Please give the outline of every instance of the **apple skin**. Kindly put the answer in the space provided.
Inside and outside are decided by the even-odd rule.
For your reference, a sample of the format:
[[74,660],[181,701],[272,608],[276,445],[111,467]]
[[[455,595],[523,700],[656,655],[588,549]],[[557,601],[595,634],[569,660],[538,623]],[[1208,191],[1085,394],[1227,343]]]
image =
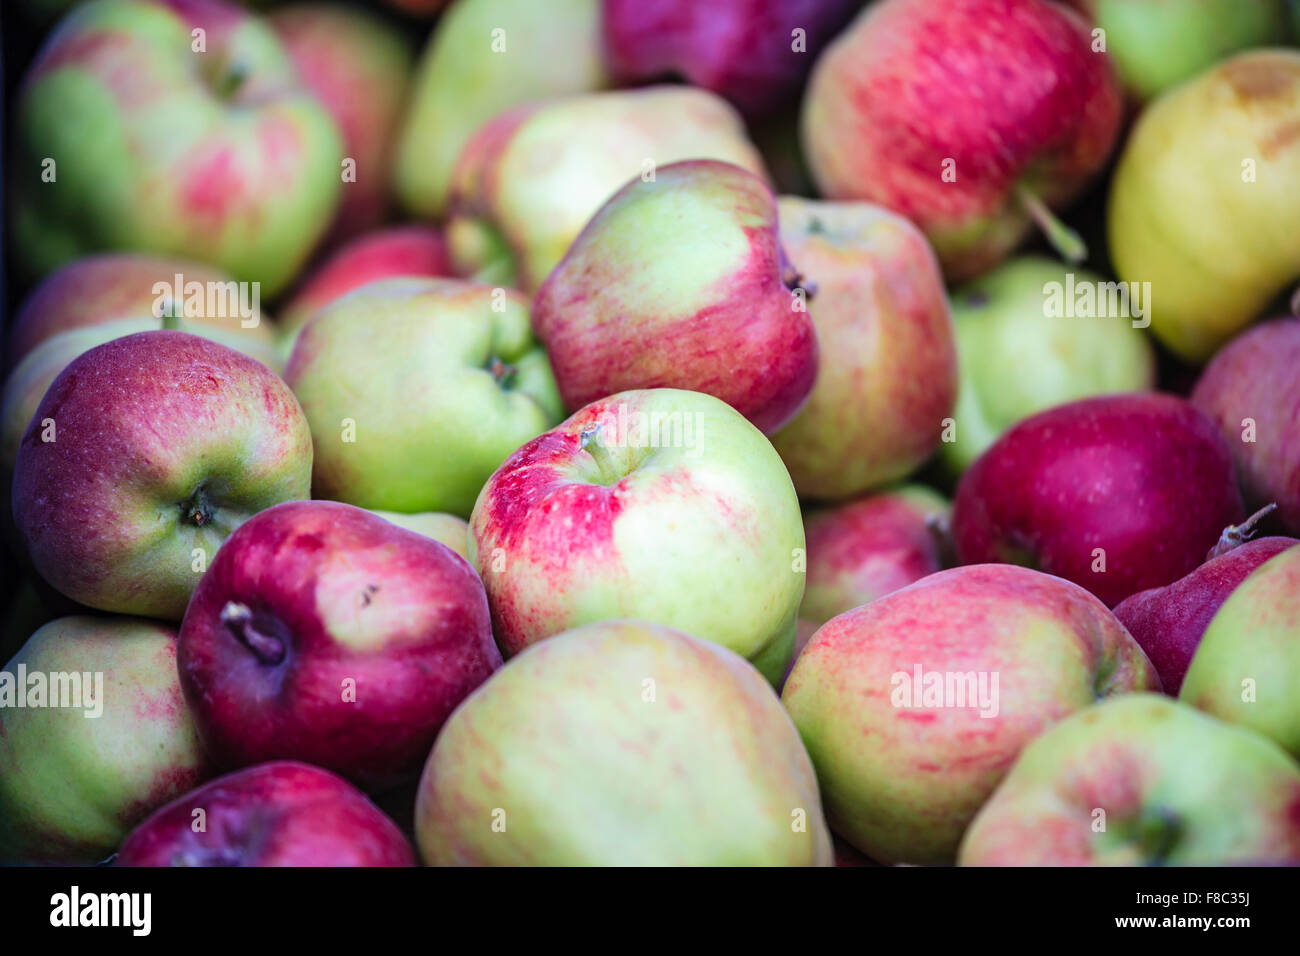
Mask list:
[[108,856],[130,829],[154,809],[199,785],[211,772],[183,699],[176,671],[176,633],[156,622],[121,617],[105,618],[74,616],[55,620],[38,629],[3,670],[16,676],[20,662],[30,673],[102,673],[102,714],[87,718],[85,709],[70,707],[0,707],[0,861],[43,864],[94,863]]
[[807,512],[804,523],[807,542],[807,580],[799,617],[820,627],[832,618],[913,583],[944,568],[936,524],[947,525],[951,506],[941,495],[922,485],[907,485],[835,507]]
[[[805,575],[795,569],[795,556],[805,545],[797,498],[781,461],[762,434],[723,402],[702,393],[665,389],[622,392],[585,407],[555,429],[523,445],[487,480],[471,517],[470,559],[486,583],[496,638],[507,658],[557,633],[610,618],[635,618],[675,628],[722,645],[750,660],[772,682],[779,680],[790,658]],[[690,439],[660,433],[658,447],[647,447],[656,416],[677,416],[677,421],[693,423]],[[599,429],[585,450],[582,435],[586,429]]]
[[[308,497],[313,447],[306,417],[284,382],[266,367],[213,341],[177,331],[159,330],[117,338],[81,354],[61,372],[45,394],[19,447],[14,473],[12,503],[16,527],[38,573],[65,595],[99,610],[179,620],[199,579],[198,550],[207,563],[230,532],[254,513],[279,502]],[[43,441],[45,419],[54,420],[54,441]]]
[[762,158],[747,138],[741,117],[722,99],[702,90],[675,85],[635,90],[600,92],[516,107],[485,123],[467,144],[454,169],[449,200],[448,240],[458,273],[534,293],[602,204],[630,179],[644,175],[647,161],[658,167],[687,159],[711,159],[732,163],[766,179]]
[[[1031,216],[1016,191],[1024,186],[1053,210],[1066,205],[1103,166],[1117,139],[1122,115],[1122,93],[1109,57],[1092,51],[1088,25],[1077,12],[1040,0],[883,0],[864,11],[819,57],[805,94],[801,123],[802,142],[815,180],[825,198],[866,200],[886,206],[916,222],[929,238],[949,280],[971,278],[1001,261],[1030,232]],[[955,180],[943,178],[945,160],[954,161]]]
[[343,157],[355,160],[355,181],[343,181],[341,200],[326,243],[348,238],[380,225],[386,216],[391,183],[394,145],[414,64],[414,55],[405,33],[387,20],[363,8],[335,3],[300,3],[270,11],[267,20],[276,33],[303,84],[330,113],[342,137]]
[[450,277],[453,273],[451,261],[445,240],[437,229],[420,225],[407,225],[378,230],[356,238],[338,248],[304,279],[282,311],[279,324],[284,357],[290,355],[300,329],[323,308],[352,290],[375,280],[405,276]]
[[[414,853],[397,826],[355,787],[324,769],[292,761],[274,761],[227,774],[161,808],[135,829],[120,847],[114,865],[130,867],[211,866],[300,867],[375,867],[414,866]],[[193,827],[194,814],[201,809],[205,815],[206,829],[196,832]]]
[[[1253,508],[1276,502],[1281,523],[1291,534],[1300,535],[1300,445],[1294,438],[1300,430],[1300,382],[1295,373],[1300,364],[1300,320],[1288,318],[1265,323],[1246,331],[1219,351],[1204,371],[1192,392],[1191,401],[1212,417],[1230,448],[1247,505]],[[1247,418],[1254,423],[1253,435],[1248,435]]]
[[1133,325],[1134,317],[1101,315],[1056,317],[1048,314],[1045,287],[1060,282],[1063,293],[1068,275],[1073,274],[1075,283],[1104,283],[1102,276],[1043,257],[1029,256],[1013,259],[953,292],[952,303],[961,381],[953,417],[956,424],[954,440],[940,444],[940,454],[949,474],[959,475],[1010,426],[1047,408],[1096,395],[1153,389],[1156,383],[1155,354],[1145,334]]
[[[1247,727],[1277,742],[1294,757],[1300,758],[1300,549],[1289,548],[1258,567],[1231,593],[1210,622],[1188,668],[1180,693],[1181,700],[1225,721]],[[1246,680],[1251,681],[1252,694],[1246,695]]]
[[289,502],[257,514],[229,537],[198,585],[181,626],[177,662],[182,686],[206,749],[220,767],[233,768],[278,759],[300,760],[329,769],[367,788],[390,787],[416,775],[448,714],[501,664],[483,586],[468,562],[440,543],[353,506],[326,501]]
[[[530,327],[527,299],[519,293],[456,280],[396,277],[371,283],[336,301],[316,316],[299,334],[286,375],[311,424],[316,456],[313,483],[315,497],[339,500],[365,508],[404,512],[444,511],[467,517],[484,482],[515,448],[554,425],[563,415],[551,368]],[[344,422],[355,422],[355,441],[349,441]]]
[[1210,559],[1184,577],[1167,586],[1137,592],[1115,606],[1114,613],[1142,647],[1159,674],[1166,694],[1178,695],[1188,667],[1212,618],[1225,601],[1255,569],[1274,556],[1300,543],[1296,538],[1266,537],[1243,543],[1224,554]]
[[794,294],[799,278],[780,245],[775,201],[763,180],[734,165],[701,159],[658,167],[654,182],[635,177],[610,198],[594,216],[538,291],[533,308],[533,325],[548,350],[565,407],[572,410],[619,391],[663,387],[706,392],[727,402],[767,434],[793,418],[811,392],[817,369],[817,339],[802,297]]
[[[430,865],[676,866],[831,865],[833,856],[811,765],[795,731],[769,686],[747,662],[728,650],[668,628],[636,621],[608,620],[556,636],[514,658],[455,712],[432,750],[422,778],[416,808],[417,841],[423,860]],[[504,813],[504,831],[492,825]]]
[[[1300,865],[1300,769],[1278,746],[1254,733],[1214,720],[1170,699],[1155,694],[1133,694],[1101,702],[1066,719],[1029,744],[1001,785],[980,811],[963,839],[959,860],[963,866],[1201,865]],[[1098,809],[1106,812],[1106,830],[1097,832]]]
[[[1105,606],[1081,588],[1059,578],[1011,565],[974,565],[940,572],[835,618],[817,631],[801,654],[782,692],[782,701],[800,731],[817,771],[830,826],[865,855],[882,863],[947,864],[954,861],[963,831],[1026,744],[1051,724],[1105,696],[1159,687],[1157,676],[1139,647]],[[893,704],[893,674],[912,675],[918,665],[925,672],[985,672],[998,675],[997,713],[987,718],[969,707],[906,707]]]
[[817,202],[782,196],[779,202],[781,244],[814,289],[807,304],[818,339],[819,363],[813,390],[801,411],[772,437],[802,498],[843,499],[904,478],[939,447],[944,418],[951,414],[958,386],[957,354],[942,274],[925,237],[906,219],[872,204]]
[[[635,84],[671,76],[683,76],[690,84],[722,95],[749,117],[765,116],[797,96],[817,55],[860,6],[859,0],[717,0],[704,4],[687,0],[659,0],[653,4],[638,0],[604,0],[602,7],[603,42],[610,71],[619,84]],[[802,30],[803,49],[795,49],[795,29]]]
[[[1108,245],[1117,275],[1123,280],[1150,282],[1152,307],[1150,331],[1185,363],[1202,364],[1300,277],[1300,233],[1293,227],[1300,214],[1300,195],[1293,187],[1300,169],[1300,50],[1270,49],[1241,53],[1162,95],[1144,110],[1131,132],[1112,179],[1107,216]],[[1192,183],[1205,200],[1189,203],[1187,188]],[[1247,181],[1246,159],[1253,163],[1253,181]]]
[[1135,592],[1167,585],[1196,569],[1225,528],[1242,520],[1243,508],[1227,446],[1208,418],[1185,400],[1161,393],[1133,393],[1086,399],[1049,409],[1027,419],[1005,432],[962,477],[954,499],[953,534],[957,558],[964,564],[1000,561],[1031,566],[1082,585],[1112,607]]
[[1141,103],[1209,68],[1234,53],[1254,47],[1287,45],[1291,37],[1285,0],[1257,0],[1244,4],[1237,0],[1072,0],[1073,4],[1105,31],[1106,45],[1131,101]]
[[[552,0],[544,4],[531,0],[457,0],[438,21],[431,38],[419,60],[397,146],[395,178],[396,193],[405,211],[421,218],[443,218],[453,169],[465,143],[484,122],[515,105],[599,89],[609,85],[601,49],[599,0]],[[498,40],[505,45],[501,53],[493,50]]]
[[466,520],[455,515],[437,512],[409,514],[378,510],[372,510],[373,513],[398,526],[436,540],[450,548],[462,557],[468,559],[469,526]]
[[[74,9],[55,30],[26,75],[18,99],[15,132],[13,247],[27,273],[40,276],[73,258],[94,251],[120,249],[184,257],[210,263],[242,281],[260,281],[264,298],[271,298],[290,281],[328,225],[340,197],[340,139],[334,123],[321,105],[298,85],[291,64],[270,27],[241,8],[213,0],[97,0]],[[233,92],[223,95],[219,88],[234,81],[227,67],[235,61],[249,72]],[[207,53],[191,52],[191,28],[204,28]],[[41,181],[45,158],[56,161],[54,182]]]

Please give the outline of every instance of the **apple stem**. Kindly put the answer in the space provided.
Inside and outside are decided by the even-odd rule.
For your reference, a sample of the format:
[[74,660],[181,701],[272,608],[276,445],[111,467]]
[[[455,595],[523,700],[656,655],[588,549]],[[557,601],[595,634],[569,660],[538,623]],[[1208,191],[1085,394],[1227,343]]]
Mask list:
[[253,624],[253,613],[248,606],[238,602],[230,601],[225,604],[220,615],[222,623],[265,664],[277,665],[285,658],[285,648],[283,640],[275,635],[264,633]]
[[926,527],[935,544],[936,555],[941,567],[945,569],[955,567],[959,564],[956,559],[955,548],[952,535],[950,518],[946,515],[940,514],[932,514],[926,517]]
[[1263,507],[1240,524],[1227,526],[1222,533],[1218,542],[1207,553],[1206,560],[1210,560],[1227,553],[1237,547],[1243,544],[1254,536],[1256,525],[1270,514],[1277,508],[1277,503],[1273,502]]
[[618,477],[613,460],[603,442],[603,424],[598,424],[582,430],[580,434],[580,449],[587,452],[590,457],[595,461],[602,480],[606,485],[614,483]]
[[489,371],[498,385],[507,385],[517,371],[516,367],[510,364],[504,362],[499,358],[494,356],[489,362],[487,367]]
[[175,307],[169,309],[162,317],[161,329],[165,330],[179,330],[180,326],[179,321],[179,316]]
[[182,519],[195,527],[203,527],[210,523],[213,517],[213,510],[208,502],[201,486],[199,486],[188,499],[180,503]]
[[1297,287],[1290,301],[1290,309],[1293,316],[1300,318],[1300,287]]
[[1017,195],[1026,212],[1038,226],[1054,249],[1068,262],[1072,264],[1082,263],[1087,257],[1088,253],[1086,244],[1080,235],[1060,220],[1044,202],[1034,193],[1024,186],[1017,186]]

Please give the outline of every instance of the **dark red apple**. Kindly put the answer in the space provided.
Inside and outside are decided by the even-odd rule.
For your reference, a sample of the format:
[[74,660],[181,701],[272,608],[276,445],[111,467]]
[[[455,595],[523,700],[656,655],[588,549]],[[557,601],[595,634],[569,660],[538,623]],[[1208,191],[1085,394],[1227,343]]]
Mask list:
[[766,115],[796,95],[819,52],[861,4],[858,0],[711,0],[705,4],[694,0],[603,0],[602,23],[606,59],[613,76],[622,82],[644,82],[671,76],[685,77],[691,84],[720,94],[749,116]]
[[395,824],[362,793],[342,779],[322,769],[297,762],[279,761],[252,767],[221,777],[165,806],[146,819],[123,842],[115,861],[118,866],[249,866],[272,867],[414,866],[412,849]]
[[1228,527],[1204,564],[1168,586],[1141,591],[1123,600],[1114,609],[1115,614],[1139,643],[1158,672],[1165,692],[1177,697],[1189,664],[1211,620],[1220,607],[1248,575],[1275,555],[1300,543],[1298,539],[1278,536],[1244,541],[1250,530],[1244,525]]
[[456,706],[500,665],[483,584],[466,560],[441,543],[399,527],[370,512],[340,503],[312,500],[266,510],[249,521],[226,541],[196,590],[181,627],[178,656],[181,683],[203,741],[220,766],[235,767],[275,759],[307,760],[364,785],[376,787],[400,782],[418,773],[442,724]]
[[1020,564],[1063,577],[1090,590],[1111,607],[1139,590],[1167,585],[1198,567],[1225,527],[1240,521],[1244,513],[1228,449],[1209,418],[1185,400],[1167,394],[1131,393],[1088,399],[1058,406],[1028,418],[1002,435],[969,469],[957,487],[952,524],[957,557],[964,564],[995,562]]

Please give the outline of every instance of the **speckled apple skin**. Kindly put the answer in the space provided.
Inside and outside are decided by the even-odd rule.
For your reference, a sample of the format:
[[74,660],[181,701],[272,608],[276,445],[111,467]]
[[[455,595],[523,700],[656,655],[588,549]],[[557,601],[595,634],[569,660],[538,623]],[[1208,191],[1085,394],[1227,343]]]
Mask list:
[[957,557],[963,564],[1000,561],[1027,565],[1075,582],[1113,606],[1137,591],[1168,584],[1196,569],[1226,527],[1243,520],[1243,508],[1227,446],[1209,419],[1189,403],[1172,395],[1133,393],[1093,398],[1067,404],[1034,415],[1005,432],[964,474],[954,498],[953,529]]
[[[1014,192],[1022,184],[1055,209],[1067,204],[1103,165],[1116,142],[1122,117],[1122,92],[1108,54],[1093,52],[1088,23],[1075,12],[1044,0],[884,0],[867,8],[829,47],[816,64],[803,102],[801,138],[821,194],[832,199],[859,199],[879,203],[912,219],[933,243],[948,279],[968,278],[996,265],[1029,233],[1031,221]],[[954,160],[955,181],[943,180],[945,160]]]
[[752,666],[730,651],[664,627],[631,621],[606,621],[560,635],[524,651],[467,700],[448,723],[427,762],[416,803],[416,832],[422,858],[431,865],[661,865],[676,866],[831,865],[833,857],[813,771],[796,731],[768,685]]
[[[115,865],[134,867],[203,866],[314,867],[414,866],[414,853],[396,825],[356,788],[326,770],[293,761],[276,761],[225,775],[160,809],[129,835],[118,852]],[[204,812],[205,829],[196,832],[193,825],[198,809]]]
[[[870,858],[886,863],[941,864],[954,862],[963,831],[1027,744],[1056,721],[1109,695],[1160,687],[1157,676],[1141,650],[1107,608],[1080,587],[1058,578],[1010,565],[978,565],[943,571],[831,620],[816,633],[800,655],[781,696],[813,759],[831,827]],[[971,708],[893,706],[891,679],[895,673],[913,674],[918,664],[924,671],[998,674],[998,711],[990,718]]]
[[[180,629],[178,664],[182,685],[207,749],[222,767],[237,767],[274,759],[295,759],[322,766],[370,788],[415,777],[447,715],[500,665],[483,586],[469,563],[441,543],[358,508],[330,501],[289,502],[256,515],[226,541],[195,593]],[[255,612],[254,623],[281,633],[287,649],[282,662],[264,662],[221,618],[227,602],[238,602]]]
[[[268,368],[236,351],[192,334],[159,330],[124,336],[89,350],[72,361],[51,384],[21,442],[16,459],[12,501],[16,526],[41,577],[67,596],[101,610],[179,620],[203,570],[225,538],[247,518],[273,504],[309,497],[312,445],[307,419],[287,385]],[[212,511],[202,526],[183,520],[182,505],[200,488]],[[54,441],[42,441],[47,418],[54,421]]]
[[[981,810],[964,837],[958,861],[965,866],[1188,865],[1300,865],[1300,769],[1278,746],[1258,735],[1208,717],[1163,696],[1136,693],[1106,701],[1071,716],[1029,744],[1006,779]],[[1141,844],[1147,816],[1178,831],[1167,852],[1155,854]]]
[[1205,631],[1216,612],[1241,583],[1258,567],[1274,556],[1300,543],[1296,538],[1267,537],[1250,541],[1206,562],[1182,578],[1165,587],[1149,589],[1132,595],[1115,606],[1114,613],[1143,648],[1159,674],[1166,694],[1178,695],[1188,667]]
[[[1300,434],[1300,319],[1289,318],[1271,321],[1249,330],[1221,349],[1205,369],[1191,394],[1191,401],[1213,419],[1223,435],[1232,454],[1248,506],[1256,508],[1276,501],[1279,517],[1290,534],[1300,534]],[[1254,421],[1253,442],[1247,440],[1246,418]]]
[[597,212],[538,291],[533,310],[534,327],[547,348],[566,407],[572,410],[619,391],[665,387],[705,392],[726,401],[768,434],[787,422],[809,397],[817,371],[817,339],[809,313],[785,281],[794,275],[779,242],[776,204],[767,186],[754,175],[730,164],[694,159],[657,168],[654,181],[631,180]]

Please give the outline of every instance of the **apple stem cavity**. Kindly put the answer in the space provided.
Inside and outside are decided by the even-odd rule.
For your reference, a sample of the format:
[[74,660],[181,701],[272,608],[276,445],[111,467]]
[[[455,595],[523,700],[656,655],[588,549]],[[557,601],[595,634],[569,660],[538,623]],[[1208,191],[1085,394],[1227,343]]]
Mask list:
[[285,642],[277,635],[264,632],[254,621],[254,614],[248,606],[238,602],[230,601],[223,606],[221,613],[221,620],[231,633],[254,653],[263,664],[276,665],[282,662],[285,656]]
[[1277,503],[1273,502],[1261,508],[1239,525],[1229,525],[1223,531],[1218,542],[1207,552],[1206,561],[1211,560],[1229,552],[1252,538],[1256,532],[1256,525],[1277,509]]
[[516,367],[494,356],[488,363],[487,368],[494,380],[499,386],[508,387],[512,381],[517,371]]
[[580,449],[586,452],[595,462],[600,475],[602,485],[612,485],[620,478],[612,458],[603,441],[603,424],[598,424],[584,429],[580,434]]
[[214,514],[214,510],[200,486],[193,492],[189,498],[179,504],[183,521],[196,527],[204,527],[212,521]]
[[1049,242],[1064,260],[1072,264],[1082,263],[1087,257],[1088,253],[1086,244],[1080,235],[1060,220],[1044,202],[1034,193],[1024,186],[1017,186],[1017,195],[1026,212],[1037,225]]

